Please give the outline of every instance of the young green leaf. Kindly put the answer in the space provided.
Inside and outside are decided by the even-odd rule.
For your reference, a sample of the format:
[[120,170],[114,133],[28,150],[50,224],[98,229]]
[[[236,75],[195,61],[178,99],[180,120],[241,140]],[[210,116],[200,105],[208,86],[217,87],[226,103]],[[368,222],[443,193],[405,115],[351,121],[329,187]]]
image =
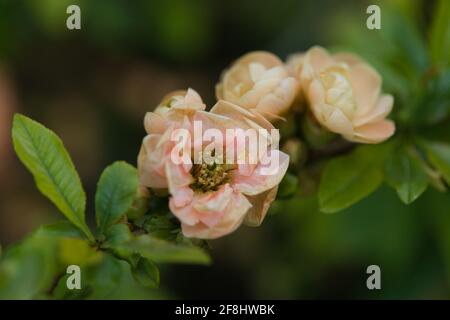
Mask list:
[[70,157],[59,137],[53,132],[37,122],[23,115],[15,114],[13,122],[12,136],[15,151],[22,162],[32,174],[35,180],[37,186],[41,193],[51,200],[66,217],[71,222],[86,234],[91,241],[93,237],[85,222],[85,213],[86,197],[81,182]]
[[180,230],[180,226],[178,221],[174,217],[172,214],[165,214],[152,213],[144,223],[143,228],[154,237],[166,240],[174,240],[177,236]]
[[399,197],[405,204],[409,204],[416,200],[426,189],[428,185],[428,178],[425,170],[422,164],[415,154],[411,154],[407,149],[402,148],[390,156],[386,162],[385,173],[387,183],[396,190]]
[[50,287],[55,276],[58,271],[56,255],[57,249],[57,243],[50,238],[38,237],[31,236],[20,243],[9,248],[5,252],[0,262],[0,300],[5,299],[32,299],[42,292]]
[[132,205],[135,196],[138,188],[138,179],[136,170],[133,166],[121,161],[119,162],[115,162],[104,170],[99,180],[96,195],[96,220],[101,232],[104,234],[108,227],[118,222]]
[[158,267],[150,260],[144,258],[140,258],[136,266],[132,268],[132,272],[133,276],[137,282],[146,287],[153,288],[159,288],[160,276]]
[[117,245],[121,243],[125,242],[131,239],[131,233],[128,226],[125,224],[117,224],[112,226],[107,230],[105,234],[106,238],[106,245],[109,246]]
[[149,235],[141,235],[119,246],[119,250],[137,253],[146,258],[159,263],[175,263],[198,264],[210,264],[210,257],[206,254],[204,250],[194,246],[182,245],[171,243],[161,239],[157,239]]
[[391,144],[384,144],[373,146],[363,146],[359,147],[350,154],[333,159],[328,163],[325,169],[320,183],[319,192],[319,203],[321,211],[328,213],[334,213],[346,208],[365,197],[377,189],[382,182],[383,178],[383,173],[382,166]]
[[450,2],[447,0],[440,0],[435,3],[431,29],[429,38],[430,40],[430,44],[431,54],[436,64],[450,65]]
[[422,143],[425,148],[430,162],[440,171],[443,176],[444,180],[450,185],[450,146],[449,144],[434,142],[429,142],[427,141]]
[[103,253],[100,251],[98,251],[89,244],[89,242],[83,239],[75,238],[60,238],[58,247],[59,251],[59,258],[63,265],[76,265],[83,266],[87,265],[94,264],[101,260]]
[[52,237],[58,237],[79,238],[83,238],[85,237],[83,233],[71,223],[67,221],[62,221],[51,224],[41,226],[33,233],[37,236]]

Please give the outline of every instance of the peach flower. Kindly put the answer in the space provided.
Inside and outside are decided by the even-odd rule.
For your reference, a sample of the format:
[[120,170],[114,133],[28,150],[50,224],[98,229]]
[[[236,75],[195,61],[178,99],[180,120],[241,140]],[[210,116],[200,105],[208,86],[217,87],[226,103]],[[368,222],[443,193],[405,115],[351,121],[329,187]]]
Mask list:
[[262,51],[257,51],[246,54],[235,62],[228,71],[226,69],[221,78],[221,82],[216,87],[216,94],[218,99],[222,99],[233,103],[247,109],[252,109],[259,112],[269,119],[275,119],[289,109],[295,97],[297,91],[298,83],[294,77],[290,76],[282,61],[276,56],[271,53]]
[[288,61],[291,71],[300,79],[300,83],[312,111],[318,122],[332,132],[340,134],[349,141],[365,143],[379,143],[391,137],[395,130],[395,124],[385,117],[391,112],[393,105],[393,96],[386,94],[381,94],[381,87],[382,81],[380,75],[369,65],[353,54],[341,53],[331,55],[324,49],[320,47],[313,47],[304,55],[298,55],[293,57]]
[[175,91],[165,96],[154,112],[148,112],[145,117],[144,124],[146,131],[148,135],[144,138],[138,158],[138,171],[141,184],[152,189],[168,189],[168,184],[165,169],[165,163],[170,160],[170,152],[176,143],[170,141],[172,131],[181,128],[189,128],[197,111],[201,111],[205,110],[205,106],[200,96],[192,88],[185,91]]
[[[177,142],[172,142],[171,137],[176,129],[185,129],[192,134],[191,139],[183,142],[188,150],[192,150],[194,146],[200,146],[203,152],[202,137],[196,137],[194,133],[194,121],[201,121],[203,129],[214,128],[223,132],[227,129],[273,129],[272,125],[260,115],[252,113],[226,101],[220,101],[208,112],[204,111],[204,105],[196,92],[191,90],[171,94],[155,111],[145,116],[145,127],[148,134],[144,139],[138,159],[138,167],[141,184],[147,187],[161,189],[167,188],[170,194],[169,206],[173,214],[180,220],[183,234],[187,237],[207,239],[217,238],[231,233],[244,222],[255,227],[261,224],[271,203],[275,198],[278,186],[288,167],[289,157],[281,151],[267,147],[267,154],[278,157],[278,164],[269,175],[262,174],[264,166],[260,160],[255,164],[246,164],[194,163],[194,157],[184,158],[180,165],[172,160],[171,156]],[[266,138],[269,144],[278,143],[278,137],[269,134]],[[234,147],[237,142],[226,140],[224,149]]]

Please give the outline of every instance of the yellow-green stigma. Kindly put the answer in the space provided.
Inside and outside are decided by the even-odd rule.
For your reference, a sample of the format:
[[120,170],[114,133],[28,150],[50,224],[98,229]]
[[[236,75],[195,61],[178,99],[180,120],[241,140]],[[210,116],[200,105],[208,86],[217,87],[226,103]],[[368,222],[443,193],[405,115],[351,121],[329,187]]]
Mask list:
[[211,191],[217,191],[219,187],[229,181],[230,175],[231,166],[224,164],[194,164],[190,172],[193,178],[194,178],[194,182],[189,186],[195,191],[201,192],[205,193]]

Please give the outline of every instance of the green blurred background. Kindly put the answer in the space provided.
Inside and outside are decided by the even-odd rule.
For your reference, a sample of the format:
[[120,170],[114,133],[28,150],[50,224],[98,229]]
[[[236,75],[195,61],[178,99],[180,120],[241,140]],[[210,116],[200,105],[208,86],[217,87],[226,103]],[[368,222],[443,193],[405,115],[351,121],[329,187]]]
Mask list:
[[[383,23],[385,9],[395,13],[394,18],[412,20],[419,31],[429,24],[435,1],[358,1],[232,0],[224,1],[192,0],[130,1],[108,0],[0,0],[0,242],[3,247],[20,240],[40,224],[60,220],[56,210],[36,189],[30,175],[13,154],[9,133],[13,112],[21,112],[43,123],[60,135],[72,156],[88,194],[88,217],[93,222],[93,198],[97,180],[103,168],[114,161],[122,159],[134,164],[144,135],[143,118],[170,91],[191,87],[198,91],[210,107],[215,102],[214,87],[222,70],[240,55],[253,50],[269,50],[284,58],[289,54],[307,49],[314,44],[343,48],[354,40],[354,33],[377,33],[366,29],[366,7],[373,2],[381,6]],[[314,298],[450,298],[450,195],[430,190],[411,206],[403,205],[392,190],[384,186],[375,193],[350,209],[331,215],[319,213],[315,197],[277,201],[263,226],[255,229],[244,227],[228,237],[211,242],[213,262],[212,267],[162,266],[161,291],[134,294],[125,282],[122,297],[158,298],[267,298],[273,299]],[[369,291],[366,287],[366,267],[372,264],[380,265],[382,273],[382,290]],[[82,29],[71,31],[66,28],[66,7],[77,3],[81,8]],[[365,52],[379,50],[380,43],[371,42]],[[450,139],[448,126],[445,131]]]

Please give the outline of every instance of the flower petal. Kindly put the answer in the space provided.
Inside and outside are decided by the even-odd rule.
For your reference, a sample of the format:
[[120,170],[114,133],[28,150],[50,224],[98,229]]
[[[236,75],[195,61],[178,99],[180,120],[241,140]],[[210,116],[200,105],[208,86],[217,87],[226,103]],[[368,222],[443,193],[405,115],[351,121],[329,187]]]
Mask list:
[[275,200],[278,189],[278,186],[275,187],[255,196],[247,196],[252,206],[249,210],[245,218],[244,223],[249,226],[256,227],[261,225],[263,221],[272,202]]
[[239,193],[233,192],[233,198],[223,215],[223,219],[213,227],[209,227],[205,224],[200,222],[194,225],[188,225],[182,222],[182,231],[185,237],[205,239],[213,239],[221,237],[231,233],[237,229],[242,223],[246,214],[251,207],[251,204],[246,197]]
[[372,67],[365,63],[360,63],[349,69],[349,74],[350,78],[353,88],[353,92],[356,102],[357,108],[356,112],[356,116],[364,115],[370,111],[375,105],[379,95],[381,91],[381,84],[382,82],[381,77]]
[[232,185],[234,189],[246,195],[257,195],[275,187],[280,183],[287,170],[289,163],[289,156],[286,154],[278,150],[272,150],[270,155],[274,162],[269,162],[270,167],[262,165],[260,162],[250,175],[241,175],[237,170],[233,171]]
[[383,120],[373,123],[371,123],[355,128],[354,137],[345,137],[348,139],[355,142],[372,143],[379,143],[387,139],[393,135],[395,131],[395,125],[393,121],[386,119],[388,120]]
[[361,126],[365,124],[377,122],[385,118],[391,111],[393,107],[394,100],[392,95],[382,95],[378,100],[375,108],[371,110],[366,114],[359,117],[355,118],[353,122],[355,127]]
[[324,124],[330,131],[338,133],[344,135],[349,135],[353,134],[353,126],[351,122],[347,117],[340,109],[335,107],[332,112],[328,119],[325,120]]

